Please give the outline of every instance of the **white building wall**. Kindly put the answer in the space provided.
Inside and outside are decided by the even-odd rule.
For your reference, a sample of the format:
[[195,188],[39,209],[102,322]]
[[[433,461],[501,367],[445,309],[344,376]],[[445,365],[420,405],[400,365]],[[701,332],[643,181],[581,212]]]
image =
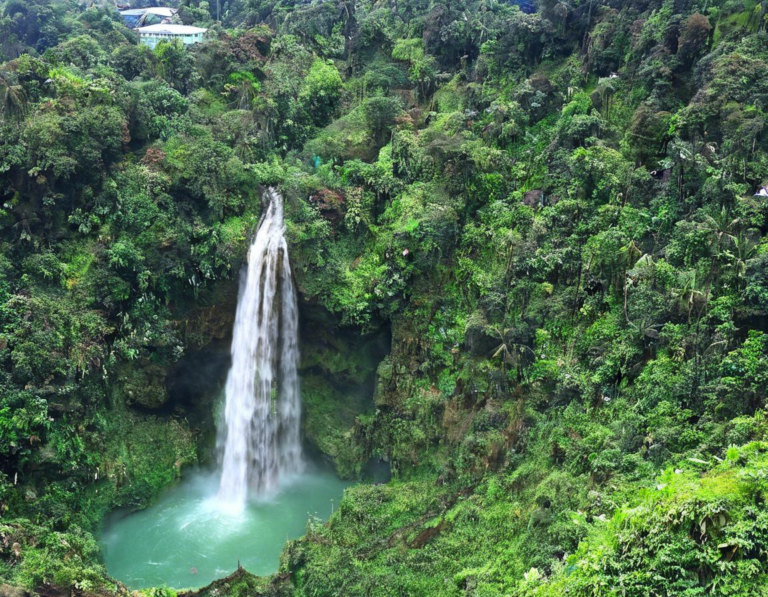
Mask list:
[[140,43],[148,47],[153,50],[162,41],[167,41],[171,42],[175,40],[179,40],[186,46],[192,45],[203,41],[203,34],[200,33],[188,35],[144,33],[140,33]]

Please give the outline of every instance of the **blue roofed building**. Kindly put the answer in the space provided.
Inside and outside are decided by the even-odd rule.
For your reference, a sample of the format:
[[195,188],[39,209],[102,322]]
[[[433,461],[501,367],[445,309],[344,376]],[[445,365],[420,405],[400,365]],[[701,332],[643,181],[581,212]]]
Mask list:
[[173,17],[177,14],[178,10],[173,8],[159,7],[153,7],[151,8],[143,8],[129,9],[120,11],[121,16],[125,25],[130,28],[135,30],[142,27],[160,24],[168,24],[172,22]]

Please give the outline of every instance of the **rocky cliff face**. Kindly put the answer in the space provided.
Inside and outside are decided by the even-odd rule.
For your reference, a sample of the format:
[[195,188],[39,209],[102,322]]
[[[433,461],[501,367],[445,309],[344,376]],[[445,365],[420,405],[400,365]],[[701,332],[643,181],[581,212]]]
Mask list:
[[378,365],[390,350],[391,337],[386,326],[377,331],[365,334],[355,327],[342,326],[339,320],[322,307],[305,301],[300,307],[302,316],[301,350],[302,354],[301,372],[303,410],[303,429],[306,442],[317,455],[332,461],[339,475],[345,478],[356,478],[363,472],[368,456],[354,438],[359,418],[372,415],[376,408],[374,397]]

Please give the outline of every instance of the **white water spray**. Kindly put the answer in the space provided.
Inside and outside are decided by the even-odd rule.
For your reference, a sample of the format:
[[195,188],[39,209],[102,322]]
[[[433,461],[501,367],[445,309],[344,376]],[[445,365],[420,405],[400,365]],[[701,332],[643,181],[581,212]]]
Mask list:
[[258,495],[274,490],[285,475],[300,472],[303,467],[300,439],[300,398],[298,372],[298,313],[296,293],[291,274],[285,231],[282,195],[271,187],[263,196],[264,209],[258,231],[249,250],[247,267],[241,274],[238,303],[231,350],[232,362],[226,384],[226,400],[223,425],[220,435],[223,446],[222,472],[219,493],[220,500],[229,506],[243,508],[250,491]]

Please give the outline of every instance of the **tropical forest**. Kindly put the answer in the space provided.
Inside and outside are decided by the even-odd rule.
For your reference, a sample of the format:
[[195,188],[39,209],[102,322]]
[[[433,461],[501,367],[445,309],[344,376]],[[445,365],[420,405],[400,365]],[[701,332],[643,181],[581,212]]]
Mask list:
[[0,597],[768,597],[768,0],[0,0]]

